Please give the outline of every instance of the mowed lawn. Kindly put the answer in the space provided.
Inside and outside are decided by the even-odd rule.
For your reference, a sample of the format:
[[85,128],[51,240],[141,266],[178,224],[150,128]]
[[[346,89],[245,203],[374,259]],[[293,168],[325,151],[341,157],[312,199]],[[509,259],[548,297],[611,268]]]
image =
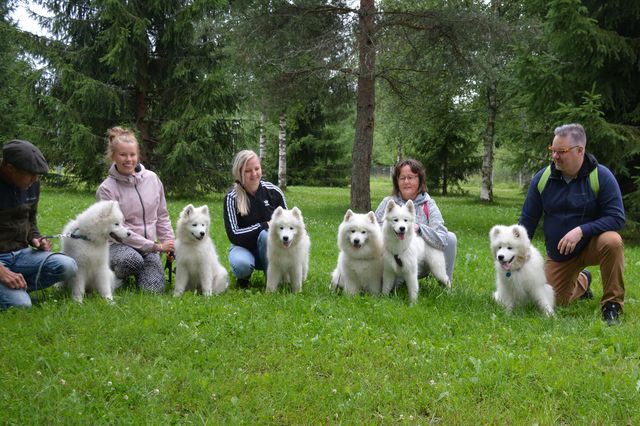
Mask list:
[[[349,188],[290,187],[286,194],[289,207],[297,206],[302,210],[312,243],[309,277],[298,296],[283,288],[275,294],[264,294],[263,274],[255,273],[249,290],[237,290],[233,281],[229,291],[219,297],[152,295],[120,288],[113,306],[90,294],[81,305],[54,289],[34,295],[38,300],[32,310],[9,310],[0,314],[0,424],[395,424],[542,424],[640,424],[640,325],[638,307],[640,272],[640,247],[631,243],[626,244],[626,305],[620,326],[608,327],[600,319],[599,302],[602,290],[598,269],[593,267],[595,299],[558,308],[555,319],[544,318],[534,307],[523,307],[510,316],[492,301],[494,275],[487,234],[492,225],[516,223],[523,196],[517,187],[499,186],[494,205],[477,202],[479,187],[468,186],[469,195],[436,198],[449,229],[457,233],[459,244],[452,294],[445,293],[433,279],[422,280],[418,303],[410,308],[404,289],[389,297],[349,297],[329,292],[328,283],[337,258],[336,231],[349,204]],[[59,233],[66,222],[93,202],[93,193],[45,189],[40,199],[40,229],[47,234]],[[205,198],[167,200],[174,225],[183,206],[209,204],[213,218],[211,233],[225,267],[228,244],[222,221],[222,193]],[[389,181],[378,179],[372,183],[373,209],[389,190]],[[534,243],[542,250],[543,242],[538,234]]]

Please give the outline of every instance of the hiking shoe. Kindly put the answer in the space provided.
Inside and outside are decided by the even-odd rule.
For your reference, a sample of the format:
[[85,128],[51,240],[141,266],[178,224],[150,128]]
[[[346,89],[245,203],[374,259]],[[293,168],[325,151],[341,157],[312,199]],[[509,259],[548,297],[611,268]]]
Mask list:
[[249,288],[249,279],[237,279],[236,283],[239,288],[241,289],[245,289]]
[[582,299],[589,300],[593,299],[593,293],[591,289],[592,276],[590,272],[586,269],[583,269],[580,273],[586,276],[587,280],[587,288],[583,295],[579,297]]
[[606,321],[609,326],[618,324],[621,307],[619,303],[613,302],[607,302],[602,308],[602,312],[603,320]]

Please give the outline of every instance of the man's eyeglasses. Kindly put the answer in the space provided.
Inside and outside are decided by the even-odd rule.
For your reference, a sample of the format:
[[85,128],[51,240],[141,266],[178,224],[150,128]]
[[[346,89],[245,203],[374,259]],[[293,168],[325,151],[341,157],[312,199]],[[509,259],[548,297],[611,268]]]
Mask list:
[[409,176],[402,176],[398,177],[398,180],[401,181],[412,181],[418,179],[418,176],[416,175],[411,175]]
[[581,145],[576,145],[568,148],[558,149],[553,148],[552,146],[548,146],[548,150],[553,154],[563,155],[568,153],[571,150],[580,146]]

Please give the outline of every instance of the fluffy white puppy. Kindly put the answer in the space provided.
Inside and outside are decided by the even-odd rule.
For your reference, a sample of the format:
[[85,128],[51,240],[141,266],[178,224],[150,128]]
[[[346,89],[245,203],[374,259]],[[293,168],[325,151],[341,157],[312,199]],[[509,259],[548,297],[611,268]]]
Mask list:
[[309,267],[310,240],[305,227],[301,211],[296,207],[290,210],[286,210],[279,206],[272,215],[269,227],[267,245],[267,254],[268,262],[266,291],[275,292],[281,282],[289,282],[293,293],[299,293],[302,289],[302,283],[306,280]]
[[355,295],[361,291],[365,291],[373,295],[380,295],[382,280],[382,240],[381,231],[373,211],[366,214],[357,214],[348,209],[338,230],[338,246],[340,250],[337,265],[332,274],[331,290],[335,290],[338,287],[342,287],[347,295]]
[[78,267],[78,272],[73,278],[64,283],[64,286],[70,289],[72,297],[78,302],[82,302],[86,291],[94,289],[103,297],[112,302],[116,279],[115,275],[109,267],[109,254],[108,241],[110,237],[120,242],[124,238],[128,237],[131,233],[123,226],[124,218],[117,201],[99,201],[91,206],[68,223],[64,228],[61,240],[61,248],[63,253],[75,259]]
[[185,290],[200,290],[203,295],[208,296],[222,293],[227,289],[229,284],[228,273],[219,261],[213,242],[209,236],[210,218],[208,206],[204,205],[197,208],[190,204],[183,209],[177,222],[175,251],[176,257],[176,280],[174,290],[174,296],[181,296]]
[[419,290],[418,277],[424,276],[429,270],[443,286],[450,288],[450,282],[446,273],[444,252],[430,246],[415,232],[415,208],[411,199],[403,206],[398,205],[391,199],[386,206],[383,228],[384,257],[383,287],[382,291],[386,296],[393,288],[398,277],[406,283],[411,304],[416,302]]
[[494,299],[511,311],[517,306],[532,301],[548,316],[554,315],[555,297],[553,288],[546,282],[543,259],[540,253],[530,242],[525,227],[518,225],[507,226],[497,225],[491,229],[489,234],[496,273],[496,291],[494,295]]

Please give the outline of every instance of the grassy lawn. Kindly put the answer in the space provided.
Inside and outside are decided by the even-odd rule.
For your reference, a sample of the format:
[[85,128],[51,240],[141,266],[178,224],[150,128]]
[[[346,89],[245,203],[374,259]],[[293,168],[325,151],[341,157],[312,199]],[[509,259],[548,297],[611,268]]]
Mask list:
[[[219,297],[147,295],[128,288],[116,292],[116,305],[109,305],[95,295],[89,295],[81,306],[52,288],[42,295],[32,310],[10,310],[0,314],[0,424],[94,424],[117,423],[168,424],[432,424],[640,424],[640,323],[638,316],[640,246],[626,244],[626,310],[619,327],[608,327],[601,321],[598,299],[603,293],[598,269],[593,267],[595,299],[558,308],[556,318],[546,319],[533,307],[520,308],[511,316],[493,302],[494,276],[487,234],[492,225],[516,223],[523,196],[515,187],[496,187],[497,203],[486,206],[477,201],[479,188],[469,187],[469,196],[435,197],[450,229],[457,233],[459,244],[452,294],[446,294],[433,280],[423,280],[417,305],[409,308],[404,290],[385,299],[365,296],[350,298],[328,292],[328,283],[337,258],[336,231],[349,204],[349,189],[292,187],[286,192],[289,207],[298,206],[304,214],[312,245],[309,277],[300,296],[283,289],[275,294],[265,294],[262,273],[254,274],[250,290],[231,289]],[[67,221],[93,202],[93,194],[45,189],[41,199],[40,228],[46,234],[58,233]],[[209,204],[213,218],[211,233],[225,267],[228,244],[222,222],[222,193],[203,199],[168,199],[173,223],[186,203]],[[372,185],[374,209],[390,187],[387,180],[375,180]],[[539,234],[534,243],[542,250],[543,244]]]

